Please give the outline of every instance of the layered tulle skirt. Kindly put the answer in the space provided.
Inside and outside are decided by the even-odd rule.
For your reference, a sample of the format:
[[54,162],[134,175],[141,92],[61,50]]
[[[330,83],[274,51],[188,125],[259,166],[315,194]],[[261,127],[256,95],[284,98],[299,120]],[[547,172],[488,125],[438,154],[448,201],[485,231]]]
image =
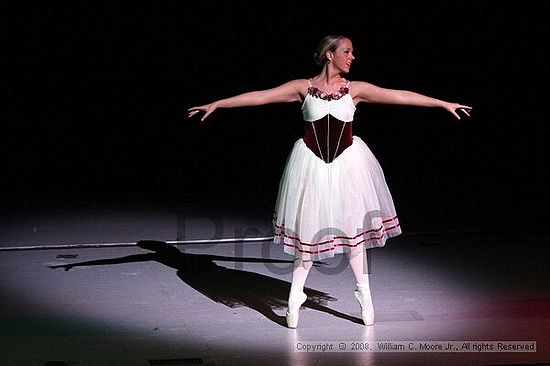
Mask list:
[[283,245],[286,253],[308,260],[316,260],[330,257],[358,246],[363,246],[367,249],[384,246],[387,238],[399,235],[401,231],[394,204],[380,165],[366,144],[358,137],[354,135],[352,144],[330,163],[325,162],[314,154],[301,139],[296,142],[287,161],[280,183],[273,219],[275,243]]

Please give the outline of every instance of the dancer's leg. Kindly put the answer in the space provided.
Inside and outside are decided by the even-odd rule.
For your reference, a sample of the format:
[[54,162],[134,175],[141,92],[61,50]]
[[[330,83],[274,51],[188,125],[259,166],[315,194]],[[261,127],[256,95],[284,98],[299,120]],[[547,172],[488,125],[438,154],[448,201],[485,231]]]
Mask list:
[[300,306],[307,300],[307,296],[303,292],[304,287],[307,276],[312,266],[313,262],[311,261],[305,261],[298,258],[295,261],[292,276],[292,280],[288,303],[288,309],[286,315],[287,323],[290,328],[296,328],[298,321]]
[[362,314],[362,318],[366,326],[374,323],[374,311],[370,289],[367,259],[367,254],[362,246],[358,246],[351,249],[349,253],[349,262],[356,279],[357,284],[357,288],[355,292],[355,295],[361,306]]
[[350,266],[355,276],[357,284],[369,286],[369,280],[367,258],[367,254],[363,247],[360,245],[353,248],[348,252],[348,255]]
[[302,293],[308,275],[313,263],[311,260],[305,261],[298,258],[294,261],[294,266],[292,276],[292,280],[290,292],[291,295],[294,294]]

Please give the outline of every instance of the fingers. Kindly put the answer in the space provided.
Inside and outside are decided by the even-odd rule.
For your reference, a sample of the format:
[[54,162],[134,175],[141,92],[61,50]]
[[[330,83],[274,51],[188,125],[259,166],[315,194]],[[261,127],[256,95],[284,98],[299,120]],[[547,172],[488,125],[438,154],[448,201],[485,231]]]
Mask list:
[[188,118],[190,118],[198,113],[202,111],[206,112],[202,118],[201,117],[201,121],[204,121],[209,114],[212,113],[213,110],[204,106],[200,106],[196,107],[192,107],[188,109],[189,115],[188,113]]
[[470,113],[472,109],[472,107],[463,105],[459,105],[457,109],[463,113],[467,116],[470,117]]
[[468,117],[470,117],[470,113],[473,107],[464,105],[457,104],[451,111],[452,114],[459,120],[461,119],[460,115],[456,112],[459,111],[463,113]]
[[[190,118],[202,111],[197,107],[193,107],[195,108],[191,108],[187,111],[189,111],[188,118]],[[201,119],[201,121],[205,121],[204,120],[207,116],[209,113],[207,112]],[[198,109],[195,109],[196,108]]]
[[202,116],[201,121],[203,121],[212,113],[211,109],[210,111],[208,111]]

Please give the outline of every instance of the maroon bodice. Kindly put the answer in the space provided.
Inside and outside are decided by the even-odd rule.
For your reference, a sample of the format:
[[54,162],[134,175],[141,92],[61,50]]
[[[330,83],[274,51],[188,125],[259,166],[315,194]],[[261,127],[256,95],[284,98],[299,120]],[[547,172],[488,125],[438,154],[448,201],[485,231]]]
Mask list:
[[352,129],[352,122],[343,122],[330,115],[327,115],[321,119],[313,122],[305,122],[305,133],[303,139],[307,147],[326,163],[330,163],[344,151],[348,147],[352,144],[353,140]]

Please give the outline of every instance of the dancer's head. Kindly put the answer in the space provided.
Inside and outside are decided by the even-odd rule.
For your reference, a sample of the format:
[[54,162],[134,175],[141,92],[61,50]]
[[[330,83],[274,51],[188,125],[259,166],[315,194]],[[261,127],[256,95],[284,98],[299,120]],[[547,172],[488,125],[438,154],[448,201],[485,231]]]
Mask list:
[[331,63],[343,72],[348,72],[352,62],[355,58],[353,55],[353,48],[352,41],[347,37],[339,35],[328,35],[323,37],[318,44],[314,57],[316,63],[320,66],[324,66]]

